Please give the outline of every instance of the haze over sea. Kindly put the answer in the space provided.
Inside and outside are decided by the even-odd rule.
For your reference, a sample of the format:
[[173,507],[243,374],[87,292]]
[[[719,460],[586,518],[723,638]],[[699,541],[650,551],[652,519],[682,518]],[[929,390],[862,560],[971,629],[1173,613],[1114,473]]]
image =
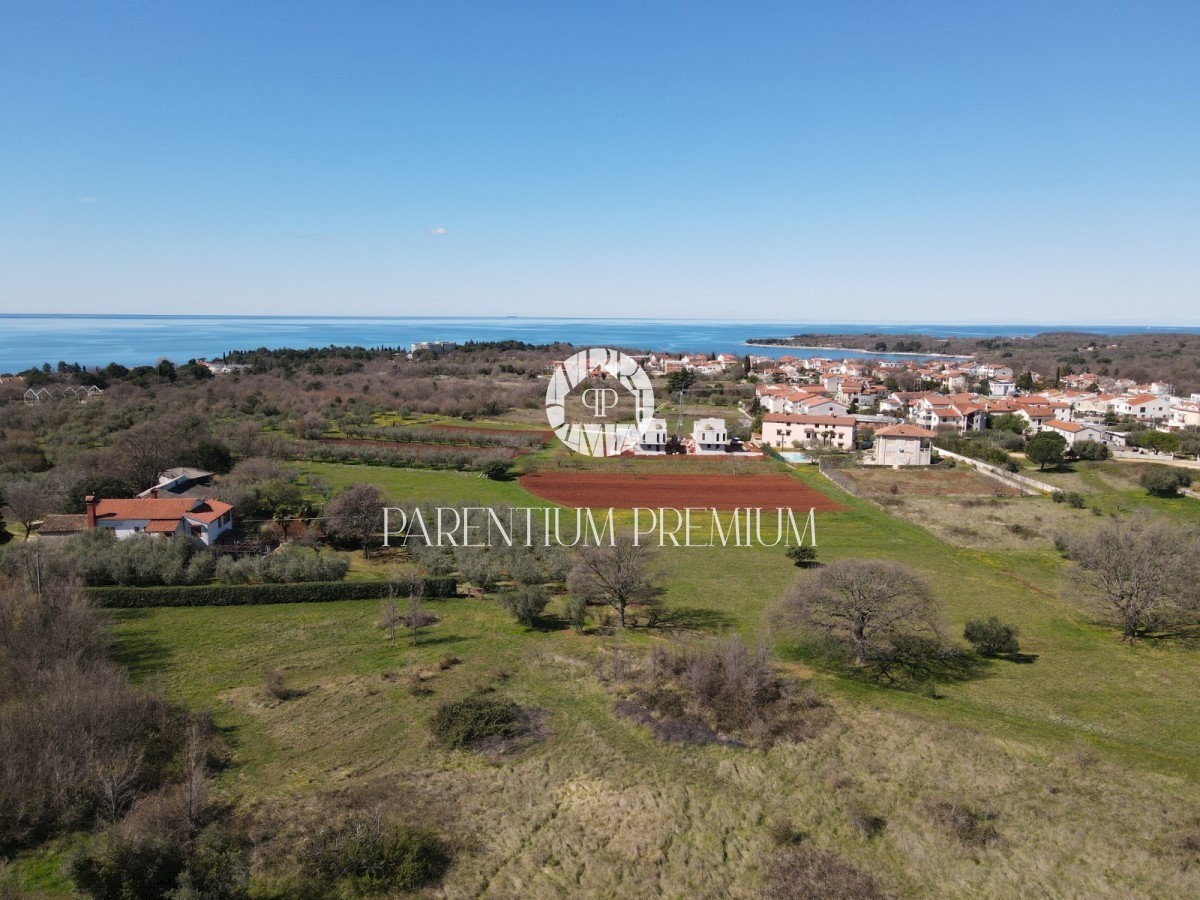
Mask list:
[[[406,348],[415,341],[518,340],[536,344],[564,341],[580,346],[615,347],[668,351],[752,353],[775,356],[797,353],[787,348],[747,346],[746,340],[757,337],[788,337],[798,333],[839,334],[868,332],[886,334],[919,333],[942,337],[1029,336],[1040,332],[1065,330],[1109,334],[1143,331],[1200,333],[1199,327],[1176,327],[998,324],[892,323],[807,323],[802,319],[783,321],[660,319],[608,319],[497,317],[359,317],[67,315],[0,315],[0,373],[14,373],[45,363],[56,364],[59,360],[91,366],[116,362],[128,366],[153,363],[164,357],[180,363],[192,358],[216,358],[231,350],[322,347],[330,344]],[[839,351],[836,356],[892,356]]]

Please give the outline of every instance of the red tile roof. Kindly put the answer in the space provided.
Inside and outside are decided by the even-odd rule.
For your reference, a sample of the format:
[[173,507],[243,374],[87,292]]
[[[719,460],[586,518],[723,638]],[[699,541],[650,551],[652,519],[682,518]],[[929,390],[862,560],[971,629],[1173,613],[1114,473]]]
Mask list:
[[82,514],[56,514],[54,515],[47,515],[38,529],[38,534],[63,534],[81,532],[87,529],[86,516]]
[[211,523],[227,513],[231,512],[234,507],[230,504],[215,500],[206,500],[186,514],[186,518],[205,523]]
[[1088,425],[1083,423],[1069,422],[1055,419],[1044,423],[1044,427],[1072,433],[1077,433],[1084,430],[1099,430],[1094,426]]
[[875,437],[925,438],[934,438],[938,435],[934,432],[914,425],[901,423],[896,425],[887,426],[874,432]]
[[96,521],[106,520],[117,521],[166,519],[173,518],[177,520],[190,511],[198,502],[193,498],[171,497],[173,498],[107,499],[98,500],[96,506]]
[[234,509],[231,505],[218,500],[200,500],[189,497],[168,497],[150,498],[99,500],[96,505],[96,519],[98,523],[105,521],[172,520],[177,522],[184,517],[203,523],[210,523]]

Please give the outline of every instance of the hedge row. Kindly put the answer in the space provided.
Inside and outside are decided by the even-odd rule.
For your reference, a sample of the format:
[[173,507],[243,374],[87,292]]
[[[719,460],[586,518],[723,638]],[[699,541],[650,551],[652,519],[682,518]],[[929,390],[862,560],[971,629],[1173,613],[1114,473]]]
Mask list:
[[[387,581],[369,581],[355,582],[341,581],[286,584],[262,584],[136,587],[100,587],[87,589],[89,596],[98,606],[111,608],[260,605],[286,603],[320,602],[386,598],[389,588]],[[428,598],[445,598],[457,595],[457,582],[453,576],[425,577],[424,596]]]

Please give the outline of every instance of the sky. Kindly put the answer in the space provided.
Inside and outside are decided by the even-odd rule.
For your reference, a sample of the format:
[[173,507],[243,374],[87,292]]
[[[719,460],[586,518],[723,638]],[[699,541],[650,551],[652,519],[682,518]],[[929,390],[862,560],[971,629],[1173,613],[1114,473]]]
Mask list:
[[428,2],[73,2],[9,0],[0,6],[0,313],[181,313],[373,315],[535,315],[759,319],[1200,325],[1200,2],[1029,2],[718,2],[660,0]]

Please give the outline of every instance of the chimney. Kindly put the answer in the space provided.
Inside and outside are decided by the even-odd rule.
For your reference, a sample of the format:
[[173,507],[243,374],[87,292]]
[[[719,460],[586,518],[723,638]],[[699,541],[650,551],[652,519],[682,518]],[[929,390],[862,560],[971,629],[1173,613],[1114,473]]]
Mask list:
[[92,494],[85,497],[86,523],[88,529],[94,529],[96,526],[96,512],[97,500]]
[[158,487],[153,487],[150,491],[150,497],[153,499],[158,499],[158,491],[159,491]]

